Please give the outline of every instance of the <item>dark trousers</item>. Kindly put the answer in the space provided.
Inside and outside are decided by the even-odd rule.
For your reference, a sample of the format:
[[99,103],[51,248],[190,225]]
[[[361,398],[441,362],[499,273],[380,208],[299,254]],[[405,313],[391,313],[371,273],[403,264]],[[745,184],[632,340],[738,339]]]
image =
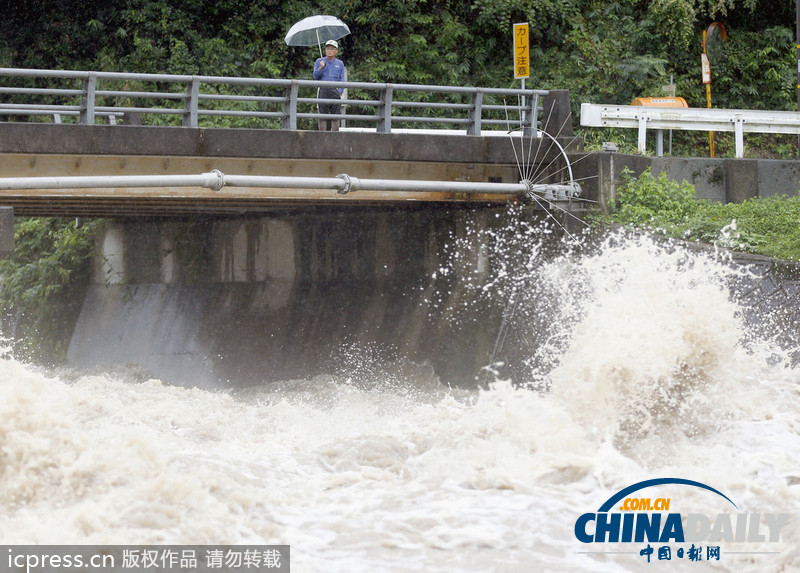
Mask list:
[[[324,114],[341,114],[341,104],[324,102],[318,104],[319,113]],[[339,131],[340,120],[324,119],[318,121],[318,130]],[[334,88],[325,87],[318,90],[318,98],[323,99],[340,99],[341,97],[338,91]]]

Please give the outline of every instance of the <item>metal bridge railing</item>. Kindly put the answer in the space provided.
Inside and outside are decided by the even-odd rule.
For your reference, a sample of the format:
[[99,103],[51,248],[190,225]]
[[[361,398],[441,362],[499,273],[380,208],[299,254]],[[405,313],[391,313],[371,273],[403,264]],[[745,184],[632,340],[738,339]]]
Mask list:
[[[55,121],[72,116],[81,124],[93,124],[100,119],[113,123],[121,114],[138,114],[154,125],[182,125],[188,127],[255,127],[296,130],[306,119],[309,127],[314,128],[318,119],[344,119],[349,126],[374,128],[379,132],[391,132],[394,125],[419,127],[444,126],[466,130],[467,134],[478,135],[485,129],[538,129],[541,124],[540,97],[549,93],[544,90],[352,82],[326,82],[311,80],[53,70],[0,68],[0,116],[50,116]],[[317,89],[324,86],[345,87],[345,97],[341,100],[343,115],[318,114],[317,104],[328,100],[316,98]]]

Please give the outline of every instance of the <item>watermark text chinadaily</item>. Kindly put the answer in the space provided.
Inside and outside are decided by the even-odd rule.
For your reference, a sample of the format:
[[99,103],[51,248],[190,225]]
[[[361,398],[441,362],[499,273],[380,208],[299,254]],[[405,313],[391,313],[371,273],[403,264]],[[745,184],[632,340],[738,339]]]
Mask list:
[[[692,561],[721,560],[721,543],[742,545],[731,552],[747,553],[747,544],[779,543],[782,529],[790,515],[785,513],[742,513],[734,502],[721,492],[703,483],[679,478],[663,478],[643,481],[624,488],[610,498],[595,512],[586,512],[576,519],[574,530],[577,540],[585,544],[618,544],[639,544],[633,552],[648,560],[662,560],[685,559]],[[633,495],[644,489],[678,485],[703,489],[722,498],[723,504],[734,509],[734,513],[723,511],[715,514],[697,513],[682,513],[669,510],[674,506],[672,497]],[[754,551],[754,553],[775,553],[772,551]],[[603,551],[587,551],[581,553],[597,553]]]

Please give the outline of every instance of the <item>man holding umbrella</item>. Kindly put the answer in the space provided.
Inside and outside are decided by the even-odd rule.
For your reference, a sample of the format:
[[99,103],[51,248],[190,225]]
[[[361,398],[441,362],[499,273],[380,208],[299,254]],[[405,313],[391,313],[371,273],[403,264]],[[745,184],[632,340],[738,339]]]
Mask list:
[[[338,51],[338,44],[336,40],[328,40],[325,45],[325,56],[317,59],[314,65],[313,76],[315,80],[328,81],[346,81],[346,72],[344,64],[340,59],[336,58]],[[340,99],[344,88],[321,87],[318,92],[318,99]],[[320,114],[341,114],[341,104],[325,102],[320,102],[318,108]],[[340,120],[321,119],[317,122],[319,130],[339,131]]]
[[[339,19],[330,15],[313,15],[296,22],[289,30],[285,38],[286,45],[295,46],[319,46],[320,58],[315,61],[313,76],[315,80],[330,81],[346,81],[345,67],[342,61],[336,58],[338,47],[337,40],[349,34],[349,27]],[[323,87],[318,92],[318,99],[340,100],[344,88]],[[341,114],[341,105],[335,102],[318,104],[319,114]],[[319,120],[319,130],[339,130],[340,120]],[[325,48],[326,54],[323,58],[321,45],[322,41],[326,41]]]

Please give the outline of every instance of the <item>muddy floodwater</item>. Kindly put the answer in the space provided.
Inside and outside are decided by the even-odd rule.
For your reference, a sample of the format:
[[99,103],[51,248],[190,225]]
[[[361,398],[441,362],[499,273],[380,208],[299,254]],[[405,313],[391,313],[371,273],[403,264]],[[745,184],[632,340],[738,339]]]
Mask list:
[[[791,350],[746,323],[743,303],[728,288],[742,268],[730,266],[717,255],[692,252],[644,238],[619,237],[593,249],[551,257],[533,270],[538,288],[515,286],[519,304],[513,335],[515,366],[509,370],[498,364],[494,383],[450,388],[424,365],[381,364],[350,349],[349,370],[235,390],[188,388],[119,373],[46,373],[8,357],[0,362],[0,538],[8,544],[290,544],[293,572],[526,572],[530,571],[609,572],[666,570],[661,547],[670,546],[671,568],[696,571],[800,571],[800,371],[790,361]],[[583,543],[576,534],[576,521],[631,484],[659,478],[683,479],[709,486],[729,499],[702,488],[671,483],[636,492],[634,498],[670,498],[670,513],[705,515],[713,525],[721,514],[729,514],[734,530],[738,514],[756,514],[762,536],[743,540],[722,525],[699,541],[651,543],[653,555],[642,554],[649,542]],[[544,296],[549,300],[545,333],[526,352],[519,320],[542,320],[529,310]],[[787,514],[776,540],[770,540],[767,515]],[[689,564],[690,547],[700,548],[701,559]]]

